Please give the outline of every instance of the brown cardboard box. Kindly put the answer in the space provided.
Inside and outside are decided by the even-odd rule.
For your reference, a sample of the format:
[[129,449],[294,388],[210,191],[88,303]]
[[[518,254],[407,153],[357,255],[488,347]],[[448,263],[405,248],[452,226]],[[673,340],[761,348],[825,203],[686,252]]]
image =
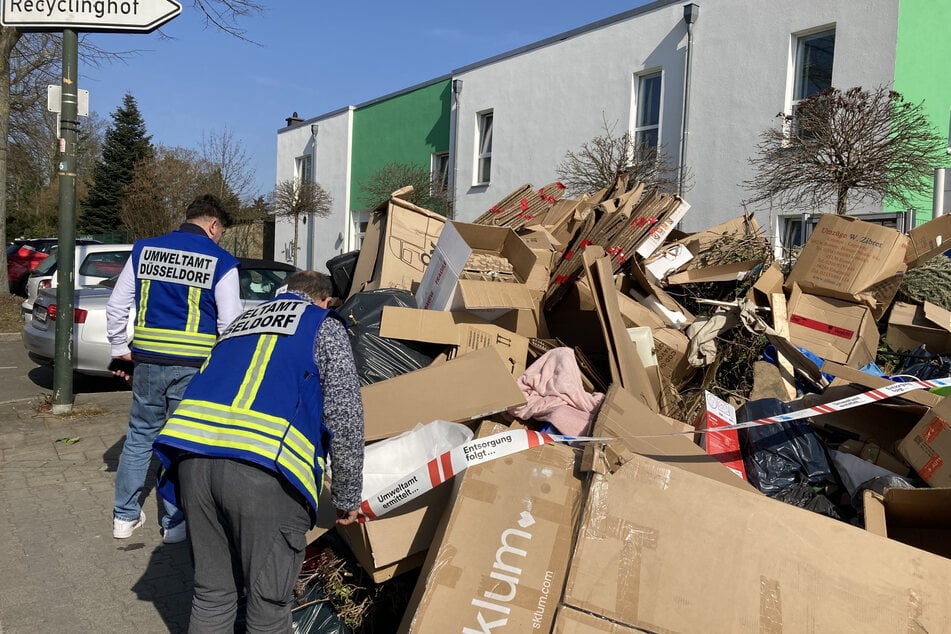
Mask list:
[[806,293],[864,303],[871,307],[875,321],[882,316],[894,297],[906,269],[905,258],[909,238],[896,230],[850,217],[831,214],[823,214],[786,279],[787,291],[796,283]]
[[747,278],[761,262],[760,260],[751,260],[742,262],[697,268],[670,275],[666,278],[669,284],[680,284],[710,282],[738,282]]
[[789,341],[812,352],[820,358],[856,367],[860,367],[875,359],[877,353],[878,331],[871,310],[865,305],[834,298],[807,294],[794,285],[788,304]]
[[922,479],[932,487],[951,487],[951,466],[945,465],[945,461],[951,461],[951,427],[948,422],[951,417],[951,399],[945,398],[938,405],[924,415],[918,423],[898,445],[898,451],[907,462],[912,466]]
[[864,505],[865,529],[875,534],[892,539],[946,558],[951,558],[951,488],[912,489],[890,488],[879,494],[869,490],[864,492]]
[[[510,309],[534,309],[537,303],[525,282],[530,279],[538,261],[536,253],[509,228],[450,222],[444,228],[416,292],[417,307],[438,310],[495,310],[495,317]],[[495,281],[467,278],[464,267],[473,253],[493,254],[506,259],[511,264],[514,281]]]
[[525,397],[509,370],[509,366],[492,347],[485,347],[440,365],[425,368],[362,387],[361,392],[364,406],[365,434],[368,441],[383,439],[413,429],[416,424],[440,420],[455,422],[467,422],[526,403]]
[[690,365],[687,359],[687,352],[689,345],[689,338],[680,331],[672,328],[653,328],[653,335],[659,368],[662,376],[668,380],[677,388],[694,374],[696,368]]
[[362,291],[384,288],[395,288],[412,291],[422,278],[445,221],[443,216],[416,206],[399,197],[412,191],[412,186],[396,191],[388,202],[377,207],[372,214],[365,235],[355,268],[350,296]]
[[951,632],[951,604],[946,597],[951,578],[951,561],[879,537],[848,524],[762,496],[752,495],[690,472],[637,455],[612,475],[593,474],[565,590],[564,604],[630,626],[654,632]]
[[919,305],[895,301],[889,317],[886,338],[890,348],[896,351],[912,350],[924,344],[928,351],[937,354],[951,352],[951,312],[929,302]]
[[[399,631],[423,634],[441,634],[452,631],[490,631],[496,634],[510,634],[551,630],[567,569],[573,535],[581,504],[582,482],[575,474],[575,451],[565,445],[543,445],[501,459],[473,466],[455,478],[454,498],[434,540]],[[500,424],[484,423],[478,435],[482,437],[505,430]]]
[[943,215],[913,229],[908,232],[910,242],[906,254],[905,261],[909,268],[917,267],[937,255],[949,250],[951,237],[951,216]]
[[850,439],[840,444],[838,450],[861,458],[866,461],[881,467],[902,477],[907,477],[912,471],[910,467],[897,457],[893,455],[874,442]]
[[446,508],[452,487],[444,484],[426,493],[382,517],[363,524],[353,524],[336,528],[364,570],[378,583],[388,580],[394,576],[421,566],[438,524]]
[[456,355],[460,356],[488,346],[494,347],[510,367],[510,373],[517,377],[525,371],[528,352],[528,338],[463,312],[450,312],[387,306],[383,308],[379,334],[383,337],[456,346]]
[[676,428],[666,419],[648,409],[645,404],[617,384],[612,384],[608,390],[593,426],[592,435],[613,437],[618,439],[609,443],[603,452],[598,453],[593,459],[602,463],[590,467],[598,472],[613,471],[637,454],[679,465],[706,478],[715,480],[757,495],[758,491],[707,453],[694,442],[691,434],[676,433],[685,430],[684,423],[680,422]]
[[604,618],[583,612],[567,606],[561,606],[558,611],[552,634],[633,634],[644,631],[611,621]]

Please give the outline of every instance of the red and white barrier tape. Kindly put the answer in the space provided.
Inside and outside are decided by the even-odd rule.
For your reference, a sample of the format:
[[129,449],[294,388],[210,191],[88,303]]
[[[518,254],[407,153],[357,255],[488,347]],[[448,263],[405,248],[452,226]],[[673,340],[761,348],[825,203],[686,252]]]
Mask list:
[[[376,519],[431,490],[469,467],[512,455],[528,449],[546,444],[578,442],[606,442],[619,439],[615,437],[569,436],[543,433],[525,429],[504,431],[487,437],[474,439],[445,452],[362,502],[360,506],[359,522]],[[795,420],[845,410],[894,397],[915,390],[951,386],[951,377],[893,384],[825,404],[815,406],[780,415],[708,430],[702,429],[664,434],[636,436],[642,438],[669,436],[722,431]]]

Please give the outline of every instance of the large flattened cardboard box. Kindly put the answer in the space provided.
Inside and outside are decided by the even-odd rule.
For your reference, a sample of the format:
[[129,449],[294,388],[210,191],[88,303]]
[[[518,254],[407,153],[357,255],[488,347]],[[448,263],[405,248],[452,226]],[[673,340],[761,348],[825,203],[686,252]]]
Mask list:
[[762,496],[753,495],[676,467],[638,456],[611,475],[593,474],[564,594],[564,604],[628,626],[657,632],[951,632],[951,602],[946,598],[951,576],[951,561],[876,536],[856,527]]
[[786,279],[785,286],[789,291],[795,283],[806,293],[864,303],[871,307],[876,321],[884,314],[896,293],[906,269],[905,258],[909,240],[905,235],[895,230],[852,217],[823,214]]
[[925,414],[904,439],[899,442],[898,450],[901,455],[930,487],[951,487],[951,449],[951,399],[946,397],[936,406]]
[[445,222],[443,216],[416,206],[399,197],[404,190],[396,191],[388,202],[381,205],[371,214],[355,269],[350,292],[350,296],[363,291],[385,288],[393,288],[413,291],[422,278]]
[[363,387],[361,393],[364,407],[365,435],[367,441],[379,440],[412,430],[419,423],[425,424],[435,420],[466,423],[526,403],[525,396],[510,372],[510,367],[493,347],[485,347],[437,366],[431,366]]
[[896,351],[912,350],[922,345],[930,352],[937,354],[951,352],[951,312],[927,301],[922,305],[894,302],[889,318],[886,339],[890,348]]
[[[445,310],[470,310],[489,320],[513,309],[534,310],[537,304],[530,289],[525,283],[530,278],[537,263],[537,254],[509,228],[450,222],[444,228],[416,292],[417,306],[422,309]],[[510,273],[497,271],[469,271],[466,266],[473,254],[499,257],[508,261],[512,269]]]
[[823,359],[861,368],[876,357],[878,341],[878,332],[872,312],[866,305],[833,298],[807,294],[796,285],[793,289],[787,306],[790,342],[811,352]]
[[[546,444],[503,458],[473,466],[455,477],[454,497],[431,548],[399,631],[426,634],[466,631],[490,631],[496,634],[519,634],[533,631],[550,632],[564,582],[582,495],[582,480],[575,475],[576,452],[567,446]],[[479,438],[506,430],[505,426],[487,422],[479,429]]]
[[916,267],[941,253],[951,249],[951,215],[943,215],[908,231],[910,241],[905,260],[909,268]]
[[866,530],[880,536],[895,540],[946,558],[951,558],[951,488],[929,488],[921,489],[887,488],[882,495],[871,491],[865,491],[863,505]]
[[596,615],[586,613],[567,606],[561,606],[558,611],[552,634],[634,634],[644,631],[609,621]]

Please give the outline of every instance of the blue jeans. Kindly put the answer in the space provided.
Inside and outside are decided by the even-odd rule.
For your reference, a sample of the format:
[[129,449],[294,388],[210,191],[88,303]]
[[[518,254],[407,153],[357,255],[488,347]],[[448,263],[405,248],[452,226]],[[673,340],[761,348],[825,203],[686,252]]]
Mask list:
[[[168,415],[172,413],[181,401],[186,388],[198,369],[194,367],[160,365],[145,363],[136,364],[132,380],[132,401],[129,425],[116,474],[115,488],[114,517],[123,520],[137,520],[141,511],[141,501],[152,456],[152,444],[164,426]],[[170,502],[163,500],[166,512],[162,520],[162,527],[166,529],[176,526],[183,521],[183,513]]]

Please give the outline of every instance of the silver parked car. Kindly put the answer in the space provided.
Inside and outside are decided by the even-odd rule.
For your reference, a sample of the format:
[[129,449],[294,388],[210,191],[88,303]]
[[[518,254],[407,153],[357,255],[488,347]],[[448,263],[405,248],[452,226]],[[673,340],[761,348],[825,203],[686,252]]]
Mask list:
[[[89,375],[112,376],[107,367],[111,359],[111,348],[106,335],[106,306],[117,278],[113,277],[99,285],[80,288],[75,291],[74,304],[73,367],[76,372]],[[22,340],[31,358],[40,365],[51,365],[55,356],[55,324],[57,313],[55,288],[41,288],[32,308],[32,319],[27,319],[22,332]],[[288,275],[298,269],[291,265],[272,261],[241,258],[239,268],[239,281],[242,304],[246,310],[273,297]],[[133,319],[129,319],[129,334],[131,338]]]

